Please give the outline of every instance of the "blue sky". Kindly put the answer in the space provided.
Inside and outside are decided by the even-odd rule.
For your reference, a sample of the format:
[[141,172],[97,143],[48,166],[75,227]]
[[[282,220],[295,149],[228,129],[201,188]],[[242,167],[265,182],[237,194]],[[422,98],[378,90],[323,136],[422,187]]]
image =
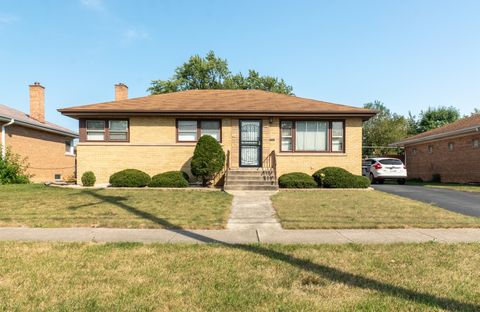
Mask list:
[[47,119],[73,129],[78,128],[75,121],[56,112],[57,108],[113,100],[113,83],[122,82],[128,84],[130,97],[144,96],[152,79],[168,79],[176,67],[194,54],[204,54],[210,50],[227,59],[233,72],[257,69],[260,73],[282,77],[294,87],[295,95],[357,106],[373,100],[383,101],[394,112],[407,114],[409,110],[416,114],[430,106],[451,105],[459,108],[462,114],[467,114],[480,105],[480,1],[405,0],[399,1],[182,1],[140,1],[98,0],[43,1],[0,0],[0,103],[28,112],[28,84],[39,80],[46,88]]

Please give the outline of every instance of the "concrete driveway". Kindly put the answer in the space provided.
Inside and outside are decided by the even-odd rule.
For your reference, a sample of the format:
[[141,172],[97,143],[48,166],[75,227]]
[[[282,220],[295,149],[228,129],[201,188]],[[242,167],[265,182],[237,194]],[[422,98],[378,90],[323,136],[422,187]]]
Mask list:
[[467,215],[480,217],[480,193],[466,192],[452,190],[440,188],[436,188],[420,186],[404,185],[385,184],[383,185],[371,185],[374,189],[385,192],[428,203],[434,204],[442,208]]

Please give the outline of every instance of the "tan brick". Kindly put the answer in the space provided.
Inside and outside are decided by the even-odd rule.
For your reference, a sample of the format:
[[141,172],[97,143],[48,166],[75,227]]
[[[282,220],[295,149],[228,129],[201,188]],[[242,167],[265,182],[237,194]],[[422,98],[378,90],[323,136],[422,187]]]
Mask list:
[[[172,170],[184,170],[189,172],[190,162],[195,145],[194,143],[176,143],[175,117],[130,117],[130,143],[81,143],[78,147],[78,173],[80,178],[84,171],[93,171],[97,178],[97,183],[107,183],[111,174],[120,170],[128,168],[134,168],[142,170],[151,175]],[[335,166],[342,167],[355,174],[361,174],[362,118],[350,118],[346,120],[346,153],[337,154],[325,153],[279,153],[280,148],[279,135],[279,118],[272,118],[272,124],[269,118],[262,118],[263,156],[267,157],[270,152],[276,150],[278,174],[296,171],[302,171],[310,174],[317,170],[326,166]],[[239,166],[239,118],[222,118],[222,145],[225,151],[231,151],[230,159],[232,169]]]
[[75,156],[65,155],[65,141],[72,140],[70,138],[55,134],[19,126],[15,124],[6,128],[6,145],[14,153],[19,154],[22,158],[26,157],[29,164],[28,173],[33,174],[32,181],[37,182],[53,181],[55,174],[59,174],[65,179],[74,175],[75,167]]

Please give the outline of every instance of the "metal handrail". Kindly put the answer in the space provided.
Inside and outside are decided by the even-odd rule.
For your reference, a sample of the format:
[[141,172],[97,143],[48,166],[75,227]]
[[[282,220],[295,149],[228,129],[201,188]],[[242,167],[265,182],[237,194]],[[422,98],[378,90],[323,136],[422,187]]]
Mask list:
[[229,172],[230,166],[230,150],[227,150],[226,157],[225,173],[224,176],[224,186],[227,182],[228,172]]
[[274,149],[263,161],[262,166],[262,168],[272,169],[275,183],[277,183],[277,172],[276,154]]

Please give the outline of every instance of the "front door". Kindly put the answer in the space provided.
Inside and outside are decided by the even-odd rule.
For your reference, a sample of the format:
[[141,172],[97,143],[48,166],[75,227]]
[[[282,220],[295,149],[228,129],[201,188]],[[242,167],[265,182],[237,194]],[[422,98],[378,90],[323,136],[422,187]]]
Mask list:
[[240,120],[240,167],[261,167],[262,139],[262,127],[261,120]]

